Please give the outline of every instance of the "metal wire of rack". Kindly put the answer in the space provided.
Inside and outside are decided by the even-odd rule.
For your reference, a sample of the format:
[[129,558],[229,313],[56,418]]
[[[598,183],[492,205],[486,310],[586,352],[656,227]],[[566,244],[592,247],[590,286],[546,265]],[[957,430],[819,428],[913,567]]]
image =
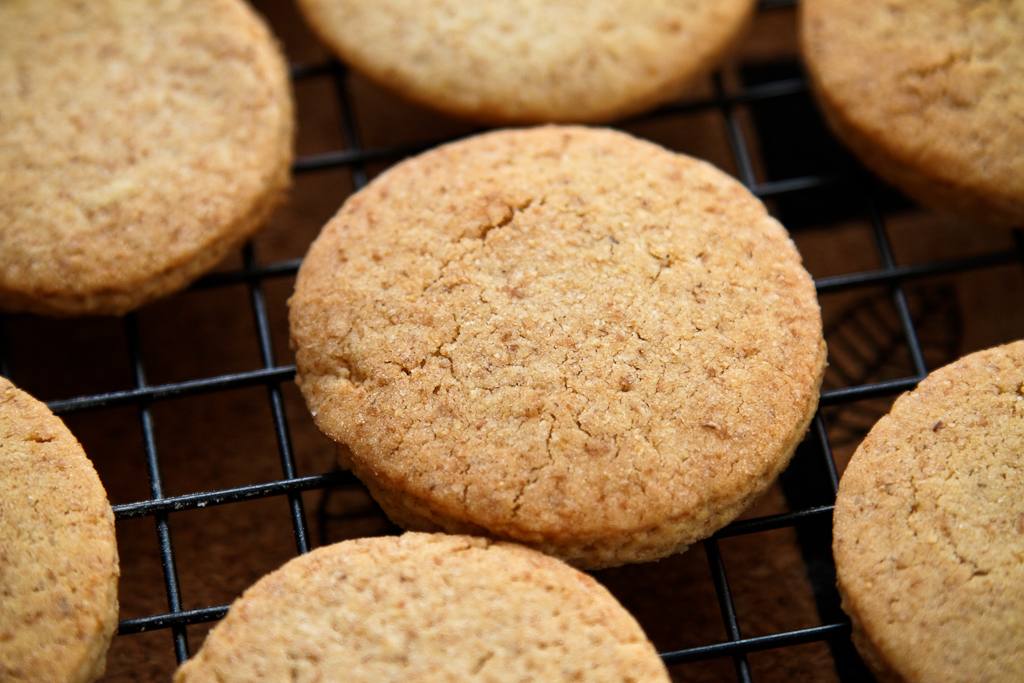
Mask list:
[[[893,248],[888,227],[890,216],[876,181],[858,169],[836,173],[834,168],[772,178],[758,167],[756,111],[759,106],[794,100],[809,100],[805,79],[798,73],[761,82],[733,85],[716,73],[711,95],[677,103],[642,117],[646,121],[713,112],[724,124],[738,177],[756,195],[769,202],[780,199],[798,202],[821,190],[845,192],[861,205],[859,220],[868,224],[878,266],[815,278],[818,295],[880,291],[895,314],[894,334],[908,361],[898,375],[823,389],[820,409],[803,444],[780,482],[789,508],[784,512],[743,518],[702,543],[718,604],[724,639],[705,638],[702,645],[661,651],[669,667],[720,659],[731,660],[736,680],[746,682],[758,679],[749,660],[754,653],[825,643],[838,681],[873,681],[850,644],[850,624],[839,608],[829,544],[832,510],[841,470],[834,456],[827,411],[881,397],[891,397],[916,385],[930,369],[919,333],[920,320],[908,298],[908,286],[940,277],[1024,264],[1024,241],[1018,231],[1011,246],[917,263],[901,263]],[[48,399],[50,410],[63,417],[121,409],[134,410],[143,447],[148,495],[113,506],[118,525],[137,518],[153,519],[167,609],[119,621],[118,640],[151,631],[169,631],[175,662],[184,661],[194,650],[187,627],[215,622],[227,612],[228,604],[210,604],[188,609],[179,574],[173,519],[182,512],[269,498],[284,500],[297,554],[327,540],[324,529],[332,519],[324,504],[317,509],[319,540],[312,531],[304,494],[320,494],[322,502],[335,491],[360,488],[349,473],[334,471],[302,475],[297,467],[291,436],[295,420],[289,416],[282,392],[293,381],[295,366],[280,361],[271,319],[279,314],[264,294],[268,283],[293,279],[301,260],[296,258],[261,263],[252,244],[245,246],[239,267],[205,276],[189,290],[194,293],[241,286],[246,289],[259,356],[258,368],[154,385],[148,380],[147,343],[140,334],[138,314],[130,314],[119,322],[131,378],[130,388]],[[195,396],[214,396],[245,388],[263,388],[281,473],[271,481],[171,495],[166,490],[156,406]],[[725,540],[787,528],[795,534],[818,613],[818,625],[745,636],[720,545]],[[355,190],[367,184],[372,164],[386,165],[446,140],[387,146],[363,146],[345,68],[334,61],[292,64],[294,82],[327,81],[333,90],[341,148],[299,155],[293,168],[296,178],[338,168],[349,172]],[[17,379],[25,364],[24,342],[15,342],[26,316],[2,315],[0,319],[0,374]],[[766,14],[794,2],[762,2],[759,11]]]

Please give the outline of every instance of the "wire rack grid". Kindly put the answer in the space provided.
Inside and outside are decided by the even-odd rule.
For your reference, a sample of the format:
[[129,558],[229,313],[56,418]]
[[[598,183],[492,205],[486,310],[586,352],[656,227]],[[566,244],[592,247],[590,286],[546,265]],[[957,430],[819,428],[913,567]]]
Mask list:
[[[1024,249],[1019,231],[989,231],[968,249],[938,250],[923,260],[901,259],[898,244],[918,233],[902,227],[914,209],[847,159],[833,141],[819,144],[824,127],[816,117],[799,64],[785,58],[780,64],[741,64],[715,75],[703,94],[618,125],[630,130],[688,126],[697,117],[712,117],[727,141],[730,169],[785,222],[799,246],[824,255],[820,275],[809,262],[826,318],[831,367],[811,429],[779,484],[782,506],[757,509],[688,552],[700,561],[717,620],[702,633],[683,622],[671,628],[689,631],[687,637],[653,637],[676,680],[780,680],[782,660],[814,659],[807,667],[784,668],[787,680],[872,681],[850,642],[850,623],[840,610],[830,549],[831,512],[845,455],[897,393],[913,388],[929,370],[984,341],[1009,341],[1021,330],[1016,309],[987,336],[963,338],[971,316],[950,311],[949,300],[965,296],[980,278],[989,289],[1019,279]],[[76,431],[89,432],[110,413],[128,418],[83,440],[105,482],[112,476],[133,479],[113,500],[123,564],[132,565],[134,546],[120,538],[129,525],[144,522],[153,560],[125,573],[124,583],[147,578],[158,594],[136,604],[122,596],[122,615],[108,670],[109,680],[169,680],[174,666],[191,655],[208,627],[224,615],[240,583],[228,585],[221,601],[194,597],[182,579],[183,556],[211,539],[180,532],[187,514],[271,499],[276,522],[290,531],[274,538],[278,554],[253,562],[255,575],[287,557],[344,536],[362,534],[343,525],[370,518],[372,532],[393,532],[370,503],[336,509],[338,497],[363,490],[353,477],[326,464],[330,447],[304,435],[299,450],[322,453],[312,473],[304,472],[305,456],[297,455],[295,432],[308,433],[311,422],[296,398],[283,305],[302,255],[265,260],[258,240],[245,246],[237,260],[166,303],[118,319],[96,322],[43,320],[21,315],[0,315],[0,373],[41,397]],[[334,127],[335,148],[301,152],[293,167],[298,182],[324,176],[339,202],[383,167],[444,141],[448,136],[382,145],[365,143],[353,79],[341,64],[328,60],[292,63],[295,90],[317,89],[314,101]],[[215,467],[204,443],[188,440],[194,425],[166,415],[186,401],[229,402],[241,392],[259,394],[259,419],[266,425],[259,457],[276,459],[274,476],[231,486],[171,483],[178,469]],[[177,352],[161,333],[194,323],[192,308],[230,290],[234,309],[245,299],[244,322],[232,330],[254,349],[245,362],[213,355],[205,375],[181,377],[161,366]],[[813,612],[796,626],[772,614],[751,616],[734,578],[752,572],[750,557],[736,563],[729,548],[750,546],[755,538],[769,539],[759,546],[769,558],[787,542],[797,552],[799,577]],[[690,603],[646,609],[644,599],[621,587],[639,575],[645,583],[640,592],[660,597],[664,583],[682,581],[668,560],[634,575],[597,572],[637,615],[643,626],[661,634]],[[227,532],[213,542],[228,548],[218,554],[244,565],[262,550]],[[228,431],[228,444],[215,457],[255,461],[245,438],[233,447],[230,427],[215,423],[211,429]],[[761,2],[759,15],[792,12],[795,2]],[[103,450],[126,441],[139,444],[124,455],[109,455]],[[202,581],[233,567],[211,566],[199,572]],[[167,458],[168,439],[188,455]],[[839,259],[851,244],[860,245],[855,259]],[[131,435],[104,440],[110,430],[130,431]],[[754,585],[765,586],[771,576],[754,576]],[[789,610],[785,593],[774,610]],[[48,368],[59,353],[71,359]],[[130,642],[154,634],[139,648]],[[695,594],[682,586],[684,603]],[[183,419],[195,421],[199,407]]]

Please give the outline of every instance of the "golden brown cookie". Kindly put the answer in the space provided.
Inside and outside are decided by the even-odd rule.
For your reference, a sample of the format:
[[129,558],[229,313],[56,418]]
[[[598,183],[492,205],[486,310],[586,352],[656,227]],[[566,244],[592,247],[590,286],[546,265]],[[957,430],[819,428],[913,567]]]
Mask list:
[[315,31],[343,61],[379,84],[415,102],[456,116],[489,123],[604,122],[648,109],[678,96],[692,81],[713,69],[749,23],[756,3],[752,0],[589,0],[478,0],[470,3],[457,0],[299,0],[299,4]]
[[592,578],[556,560],[521,546],[470,537],[409,533],[399,537],[366,538],[323,547],[292,560],[250,587],[209,635],[200,651],[176,672],[174,683],[227,683],[260,680],[420,681],[575,681],[653,683],[670,681],[663,664],[637,623],[603,587]]
[[289,182],[294,116],[286,65],[266,26],[242,0],[161,1],[107,0],[0,0],[0,308],[59,315],[120,314],[181,288],[218,263],[261,225],[283,198]]
[[313,244],[299,272],[289,318],[301,389],[320,429],[343,445],[341,462],[361,478],[393,521],[406,528],[476,534],[517,541],[589,568],[655,559],[684,549],[736,517],[785,467],[815,410],[825,355],[815,289],[784,229],[743,186],[708,164],[611,130],[553,126],[489,133],[436,149],[391,168],[346,203]]
[[830,126],[868,168],[924,206],[995,224],[1024,225],[1024,124],[1024,0],[864,0],[808,0],[802,3],[802,45],[812,89]]
[[1024,341],[971,354],[932,373],[913,391],[900,397],[858,448],[842,478],[835,510],[833,546],[843,606],[854,623],[854,643],[881,681],[944,683],[971,681],[1009,683],[1024,680],[1024,490]]
[[119,574],[113,515],[104,490],[90,461],[66,426],[42,404],[0,376],[0,682],[71,683],[95,681],[104,671],[107,650],[118,623],[117,587]]

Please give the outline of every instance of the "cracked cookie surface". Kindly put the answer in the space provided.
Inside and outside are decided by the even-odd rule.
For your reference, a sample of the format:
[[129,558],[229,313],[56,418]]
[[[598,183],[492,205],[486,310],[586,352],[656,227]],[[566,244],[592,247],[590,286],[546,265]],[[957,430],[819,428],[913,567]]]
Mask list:
[[751,0],[592,0],[585,2],[558,0],[479,0],[471,3],[453,0],[300,0],[299,4],[312,27],[339,57],[375,82],[417,103],[455,115],[492,124],[531,124],[551,122],[599,123],[636,113],[678,97],[684,88],[716,67],[750,22],[756,4]]
[[1024,224],[1024,157],[1020,153],[1024,138],[1024,0],[869,0],[857,3],[840,0],[809,0],[801,4],[802,48],[812,88],[831,127],[868,168],[924,206],[985,222],[1014,225]]
[[0,11],[0,309],[57,315],[122,314],[186,286],[219,262],[253,233],[282,201],[290,181],[293,115],[287,67],[268,29],[242,0],[211,0],[202,2],[113,0],[68,3],[63,0],[1,0]]
[[100,677],[104,670],[107,650],[118,623],[118,559],[114,528],[114,518],[102,484],[78,442],[62,422],[47,407],[0,376],[0,605],[0,680],[7,682],[87,683]]
[[551,126],[528,130],[500,131],[444,146],[395,166],[348,200],[317,238],[301,267],[289,312],[300,387],[320,429],[343,445],[341,459],[367,486],[394,522],[406,528],[481,534],[521,542],[588,568],[648,560],[682,550],[737,516],[784,468],[815,410],[825,353],[815,289],[785,231],[744,187],[710,165],[611,130]]
[[249,588],[207,638],[201,650],[175,673],[174,683],[226,683],[258,680],[435,681],[592,681],[606,683],[668,683],[669,677],[655,650],[635,620],[599,582],[557,560],[521,546],[465,536],[409,533],[399,537],[367,538],[325,546],[290,561]]
[[1007,682],[1024,680],[1024,651],[1019,644],[1024,627],[1024,358],[1024,341],[971,354],[931,374],[913,391],[898,398],[889,415],[879,421],[856,452],[842,478],[835,510],[833,546],[843,606],[854,623],[854,643],[882,681],[939,683],[965,681]]

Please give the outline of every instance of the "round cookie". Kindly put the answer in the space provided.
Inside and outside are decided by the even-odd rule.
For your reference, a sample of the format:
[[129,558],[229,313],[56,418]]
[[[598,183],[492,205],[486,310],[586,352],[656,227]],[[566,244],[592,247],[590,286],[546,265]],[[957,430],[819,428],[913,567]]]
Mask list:
[[113,514],[98,476],[75,437],[45,406],[0,376],[0,681],[90,682],[103,675],[108,647],[118,624],[117,590],[119,573]]
[[1024,680],[1024,521],[1024,341],[975,353],[932,373],[913,391],[900,397],[888,415],[879,421],[856,452],[842,478],[834,514],[834,552],[843,607],[854,624],[854,643],[881,681],[906,683],[978,681],[1008,683]]
[[208,636],[200,651],[178,669],[174,683],[225,683],[260,680],[332,680],[361,681],[571,681],[668,683],[665,667],[637,623],[607,591],[592,578],[556,560],[520,546],[470,537],[409,533],[402,536],[360,539],[326,546],[293,559],[249,588]]
[[534,129],[498,131],[444,146],[393,167],[347,201],[314,242],[300,269],[289,315],[301,390],[320,430],[342,444],[341,462],[361,479],[394,522],[408,529],[485,535],[520,542],[588,568],[650,560],[680,551],[727,523],[744,510],[786,465],[815,410],[826,355],[814,286],[787,234],[745,187],[710,165],[612,130],[551,126]]
[[748,25],[755,6],[754,0],[594,0],[587,2],[560,0],[380,0],[371,3],[358,0],[299,0],[299,4],[315,31],[340,58],[375,82],[415,102],[463,118],[489,123],[605,122],[649,109],[679,95],[692,81],[713,69]]
[[1024,145],[1024,47],[1024,0],[931,0],[926,2],[903,0],[808,0],[801,5],[802,48],[813,91],[830,126],[868,168],[924,206],[984,222],[1015,225],[1024,224],[1024,156],[1018,152]]
[[0,309],[58,315],[121,314],[181,288],[218,263],[260,226],[283,198],[290,181],[294,114],[286,65],[266,26],[242,0],[205,0],[201,2],[113,0],[0,0],[0,253]]

